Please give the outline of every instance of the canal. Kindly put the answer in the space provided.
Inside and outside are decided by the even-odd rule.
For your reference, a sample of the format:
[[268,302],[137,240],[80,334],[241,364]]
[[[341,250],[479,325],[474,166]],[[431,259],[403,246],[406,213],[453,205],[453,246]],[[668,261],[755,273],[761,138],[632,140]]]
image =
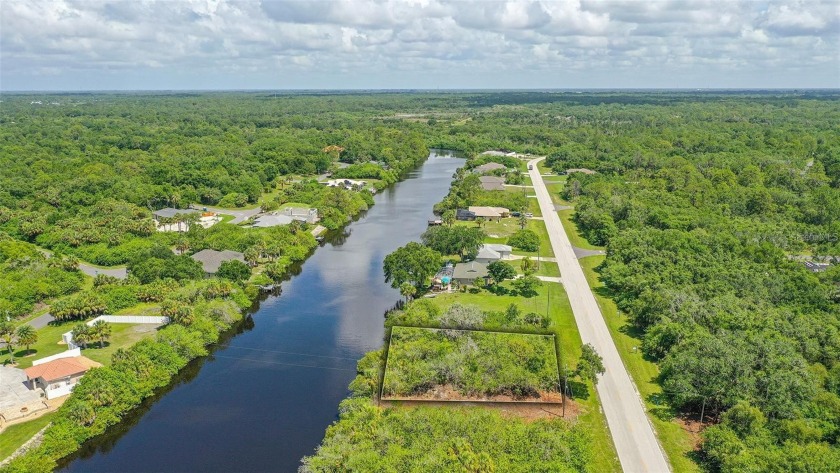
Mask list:
[[92,440],[61,471],[73,472],[224,471],[296,471],[301,458],[312,453],[321,440],[328,425],[337,419],[338,405],[348,394],[347,386],[354,377],[356,362],[364,353],[379,348],[384,338],[383,314],[401,299],[399,292],[384,283],[382,264],[385,255],[418,237],[425,230],[433,205],[447,193],[453,174],[464,161],[447,152],[432,152],[429,159],[406,179],[375,196],[375,205],[362,217],[331,237],[302,265],[301,272],[282,284],[282,294],[264,299],[249,321],[220,343],[209,356],[190,364],[165,393],[152,399],[107,434]]

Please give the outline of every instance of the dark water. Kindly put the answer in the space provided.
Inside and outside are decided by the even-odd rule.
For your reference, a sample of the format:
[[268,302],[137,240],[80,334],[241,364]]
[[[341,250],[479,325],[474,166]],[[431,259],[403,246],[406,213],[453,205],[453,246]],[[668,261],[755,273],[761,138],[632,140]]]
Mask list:
[[282,295],[264,300],[250,321],[228,336],[211,355],[188,366],[170,390],[147,403],[111,433],[93,441],[62,470],[75,472],[220,471],[296,471],[301,457],[311,454],[322,438],[326,427],[337,419],[338,404],[348,393],[347,386],[355,375],[355,362],[366,352],[382,346],[384,313],[400,299],[399,293],[384,283],[382,260],[396,248],[418,238],[425,229],[433,204],[446,195],[454,171],[464,162],[460,159],[434,154],[406,180],[377,195],[370,211],[316,251],[303,265],[300,273],[282,285]]

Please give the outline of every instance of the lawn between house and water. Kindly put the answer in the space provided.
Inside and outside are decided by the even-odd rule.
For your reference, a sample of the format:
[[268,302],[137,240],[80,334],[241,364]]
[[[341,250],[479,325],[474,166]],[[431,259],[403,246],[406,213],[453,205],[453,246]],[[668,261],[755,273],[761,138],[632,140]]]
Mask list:
[[394,326],[391,331],[380,398],[386,400],[482,401],[497,402],[561,402],[559,368],[556,343],[554,334],[541,334]]

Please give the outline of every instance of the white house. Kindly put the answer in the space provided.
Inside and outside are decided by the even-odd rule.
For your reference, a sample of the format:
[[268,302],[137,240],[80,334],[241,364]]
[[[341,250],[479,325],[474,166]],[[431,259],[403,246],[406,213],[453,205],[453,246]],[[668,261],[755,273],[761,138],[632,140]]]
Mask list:
[[77,383],[91,368],[102,366],[102,365],[83,356],[71,356],[58,358],[37,360],[33,362],[33,366],[24,370],[31,389],[42,389],[47,399],[52,399],[70,394]]

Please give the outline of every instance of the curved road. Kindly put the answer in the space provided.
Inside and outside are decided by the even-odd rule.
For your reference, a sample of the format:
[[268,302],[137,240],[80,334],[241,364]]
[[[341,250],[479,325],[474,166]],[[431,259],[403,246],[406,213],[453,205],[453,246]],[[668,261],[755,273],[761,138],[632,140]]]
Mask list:
[[530,174],[567,293],[583,343],[590,343],[603,358],[605,370],[596,387],[622,468],[627,472],[670,472],[669,464],[658,442],[652,426],[647,417],[642,400],[623,364],[594,296],[563,227],[537,166],[543,158],[529,160]]

